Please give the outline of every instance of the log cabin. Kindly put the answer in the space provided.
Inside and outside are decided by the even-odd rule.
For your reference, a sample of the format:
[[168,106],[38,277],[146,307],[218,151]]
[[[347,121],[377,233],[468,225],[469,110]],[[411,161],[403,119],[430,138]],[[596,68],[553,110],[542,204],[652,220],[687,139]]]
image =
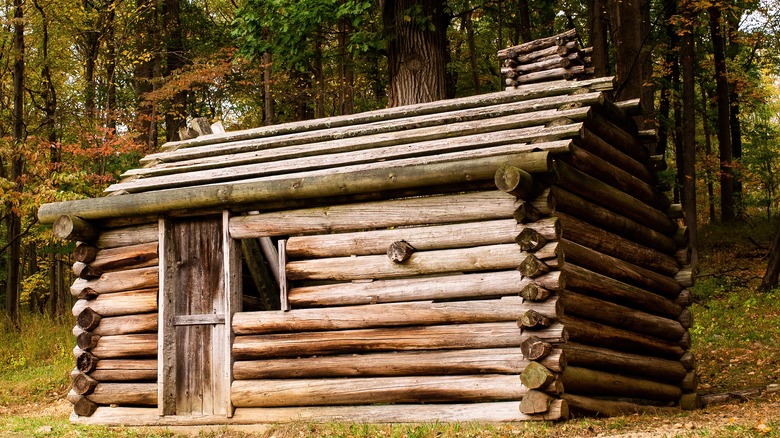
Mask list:
[[[74,254],[75,367],[72,373],[72,422],[90,424],[163,425],[245,424],[292,421],[422,422],[443,421],[505,422],[565,419],[572,413],[603,415],[696,408],[695,362],[690,347],[692,269],[681,210],[669,202],[654,172],[661,160],[652,156],[652,135],[639,131],[632,118],[639,102],[611,102],[612,79],[579,77],[534,83],[515,82],[503,92],[234,132],[209,133],[208,126],[195,138],[167,143],[106,190],[106,197],[44,204],[37,215],[60,238],[78,241]],[[567,45],[560,37],[511,49],[511,58],[539,62],[534,53]]]

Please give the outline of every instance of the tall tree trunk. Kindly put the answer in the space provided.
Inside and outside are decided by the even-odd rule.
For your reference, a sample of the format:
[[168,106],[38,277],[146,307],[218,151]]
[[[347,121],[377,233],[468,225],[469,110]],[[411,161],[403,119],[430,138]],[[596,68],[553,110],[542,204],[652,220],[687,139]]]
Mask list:
[[718,114],[718,127],[717,132],[720,154],[720,181],[721,203],[721,221],[726,222],[732,222],[735,218],[733,162],[733,154],[730,129],[729,89],[725,57],[725,45],[722,30],[722,17],[720,8],[716,5],[708,8],[710,26],[713,48]]
[[[24,39],[25,25],[23,6],[24,0],[14,0],[14,14],[13,23],[14,27],[13,44],[14,63],[13,68],[13,147],[11,153],[11,164],[10,179],[15,185],[13,190],[17,194],[10,199],[20,199],[23,188],[22,176],[24,163],[22,150],[25,141],[24,110],[25,43]],[[19,302],[21,285],[20,272],[21,244],[20,246],[21,218],[19,208],[12,204],[7,206],[7,239],[9,243],[7,265],[6,290],[6,316],[9,327],[20,331]]]
[[114,0],[110,0],[108,5],[105,24],[106,60],[106,104],[105,121],[106,127],[112,136],[116,135],[117,119],[117,115],[116,68],[116,45],[114,28],[115,24],[116,10]]
[[712,154],[712,139],[709,116],[708,104],[707,104],[709,97],[704,79],[701,77],[700,85],[702,104],[702,122],[705,144],[705,176],[707,188],[707,193],[709,217],[710,224],[716,221],[716,216],[714,192],[714,185],[712,179],[712,174],[709,165]]
[[677,98],[676,85],[676,78],[679,78],[679,68],[677,52],[680,44],[676,26],[674,23],[677,12],[677,0],[665,0],[664,5],[665,17],[665,32],[667,39],[667,46],[665,54],[665,62],[668,67],[662,83],[662,89],[660,95],[658,122],[659,125],[658,130],[659,139],[655,153],[665,157],[669,138],[671,101]]
[[[447,44],[446,33],[450,18],[445,11],[445,2],[441,0],[380,0],[383,22],[387,37],[387,50],[390,79],[388,104],[392,107],[445,99],[447,95],[447,77],[446,73],[447,55]],[[421,11],[421,15],[413,17],[409,20],[404,18],[416,5]]]
[[641,0],[609,0],[610,7],[611,29],[614,33],[614,40],[616,67],[616,100],[618,101],[636,98],[640,98],[644,79],[643,69],[642,46],[643,46]]
[[[732,153],[733,159],[736,164],[740,163],[742,155],[742,142],[741,125],[739,117],[740,111],[740,103],[739,90],[736,81],[732,79],[729,82],[729,105],[730,107],[729,118],[732,146]],[[738,34],[739,18],[741,11],[738,12],[730,11],[727,15],[727,29],[728,43],[726,49],[726,57],[731,61],[735,61],[738,56],[741,49],[741,45]],[[742,198],[742,181],[741,177],[737,172],[733,182],[734,187],[735,205],[737,212],[742,212],[744,209]]]
[[263,96],[264,104],[264,125],[270,125],[274,124],[274,101],[272,93],[272,56],[270,52],[264,52],[262,57],[263,67],[263,80],[264,92]]
[[348,47],[350,37],[354,29],[349,21],[346,17],[339,20],[339,35],[338,42],[340,55],[339,60],[339,114],[344,115],[354,113],[354,70],[352,53]]
[[463,16],[463,24],[465,28],[467,37],[467,41],[469,52],[469,57],[470,67],[474,89],[475,94],[481,94],[481,89],[480,78],[477,57],[475,39],[474,25],[471,12],[468,13]]
[[134,75],[135,95],[138,105],[135,123],[138,134],[137,141],[145,145],[146,152],[151,153],[157,149],[158,135],[158,115],[156,105],[147,99],[147,94],[155,89],[155,79],[159,74],[159,30],[157,9],[153,0],[137,0],[137,12],[139,16],[138,48],[139,54],[144,55],[141,61],[134,67]]
[[[497,21],[497,44],[496,51],[499,51],[504,48],[503,23],[503,0],[496,0],[497,10],[498,14]],[[504,85],[504,78],[500,75],[496,75],[498,80],[498,89],[501,89]],[[503,63],[501,60],[497,60],[499,73]]]
[[681,53],[683,79],[682,84],[682,117],[683,131],[682,138],[683,148],[682,161],[682,194],[681,199],[686,218],[686,224],[689,232],[690,246],[692,250],[691,259],[691,265],[696,266],[698,259],[698,240],[696,182],[695,162],[696,158],[695,89],[695,60],[693,30],[694,13],[690,2],[686,2],[686,7],[684,13],[684,22],[688,23],[683,28],[683,34],[681,38]]
[[609,29],[609,23],[605,0],[590,0],[588,3],[589,12],[588,10],[589,27],[590,31],[589,42],[593,48],[592,59],[592,64],[594,68],[594,75],[597,77],[604,77],[609,75],[609,43],[608,39]]
[[528,0],[518,0],[517,4],[518,8],[517,13],[519,18],[519,22],[518,31],[520,36],[524,42],[527,42],[533,40],[531,32],[529,5]]
[[316,32],[314,37],[315,39],[315,50],[312,67],[312,72],[314,84],[313,85],[314,101],[315,105],[314,114],[314,118],[321,118],[325,117],[324,95],[325,95],[325,79],[322,55],[322,32]]
[[767,269],[759,287],[759,291],[768,291],[778,286],[778,278],[780,275],[780,220],[778,223],[778,227],[769,252],[769,259]]
[[[187,63],[184,54],[184,41],[181,16],[180,0],[164,0],[162,10],[162,21],[166,50],[165,69],[163,74],[166,79],[181,70]],[[168,141],[177,140],[179,128],[185,126],[187,114],[186,104],[187,100],[187,90],[179,90],[174,95],[170,104],[170,108],[165,115],[166,138]]]

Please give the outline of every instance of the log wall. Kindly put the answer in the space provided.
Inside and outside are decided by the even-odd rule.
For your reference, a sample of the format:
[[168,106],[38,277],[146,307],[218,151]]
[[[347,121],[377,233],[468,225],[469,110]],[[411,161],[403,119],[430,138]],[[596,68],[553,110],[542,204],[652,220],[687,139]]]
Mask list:
[[68,398],[74,405],[74,413],[80,416],[90,416],[101,406],[113,405],[154,407],[157,403],[158,297],[158,226],[155,222],[104,229],[90,241],[79,241],[75,253],[74,274],[79,277],[71,287],[71,293],[77,300],[72,310],[77,322],[73,330],[77,343],[74,353],[76,357],[76,367],[71,374],[73,386]]

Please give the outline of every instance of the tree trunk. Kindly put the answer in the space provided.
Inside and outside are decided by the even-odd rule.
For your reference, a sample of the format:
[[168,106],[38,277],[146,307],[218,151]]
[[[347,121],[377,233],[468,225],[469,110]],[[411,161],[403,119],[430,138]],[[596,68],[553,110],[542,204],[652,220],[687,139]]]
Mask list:
[[[682,105],[683,109],[682,120],[683,127],[682,132],[683,153],[680,158],[682,162],[682,202],[686,217],[686,223],[689,234],[691,253],[691,264],[695,267],[698,259],[697,241],[698,243],[696,180],[695,162],[696,158],[695,90],[695,57],[693,29],[691,24],[686,29],[681,39],[681,55],[683,75],[682,92]],[[695,13],[687,8],[684,14],[689,18],[683,21],[686,23],[691,23]]]
[[769,260],[766,272],[759,287],[759,291],[767,291],[776,287],[778,283],[778,278],[780,274],[780,225],[779,225],[772,244],[769,254]]
[[[166,54],[164,75],[167,79],[178,70],[185,66],[186,60],[184,53],[184,40],[181,19],[181,12],[179,0],[164,0],[162,7],[162,22]],[[179,90],[174,95],[170,103],[170,107],[165,116],[166,137],[169,142],[178,139],[179,128],[185,126],[187,114],[186,110],[187,90]]]
[[712,172],[710,168],[710,159],[712,152],[711,135],[708,105],[709,96],[703,77],[700,82],[701,97],[702,103],[701,113],[704,138],[705,156],[705,179],[707,186],[707,195],[709,218],[710,224],[716,220],[714,192],[714,188],[712,180]]
[[[447,48],[446,31],[450,20],[445,11],[445,2],[441,0],[402,0],[394,1],[380,0],[384,27],[388,36],[387,44],[388,64],[390,75],[389,98],[388,104],[392,107],[440,100],[446,98],[446,76]],[[416,8],[421,12],[406,20],[410,10]]]
[[725,56],[725,44],[722,29],[722,13],[719,6],[710,6],[708,10],[713,47],[718,113],[718,127],[717,131],[720,154],[721,214],[721,221],[730,222],[735,219],[734,190],[733,161],[733,152],[731,138],[729,99],[729,90]]
[[518,8],[517,13],[519,16],[519,24],[518,28],[519,34],[524,42],[528,42],[533,40],[531,32],[530,17],[528,0],[518,0]]
[[274,101],[272,93],[272,56],[270,52],[264,52],[262,57],[263,71],[263,81],[264,91],[263,95],[264,103],[264,125],[274,125]]
[[615,47],[616,69],[616,102],[640,97],[643,84],[642,59],[641,55],[643,40],[641,18],[641,0],[629,0],[619,1],[611,0],[610,7],[611,28],[615,35],[613,43]]
[[607,17],[606,4],[606,0],[590,0],[588,5],[589,7],[589,14],[590,44],[593,48],[592,59],[592,63],[595,77],[604,77],[609,75],[609,44],[608,39],[609,25],[609,21]]
[[[14,191],[17,193],[9,198],[19,200],[23,189],[22,173],[24,164],[22,152],[22,148],[25,141],[24,107],[25,44],[24,37],[25,25],[23,7],[23,0],[14,0],[14,26],[13,49],[14,58],[13,71],[13,147],[11,161],[10,180],[15,184]],[[7,228],[8,253],[6,285],[6,310],[7,322],[14,330],[20,330],[19,309],[19,301],[21,285],[20,272],[21,240],[21,219],[19,210],[12,205],[8,205]]]
[[479,73],[475,43],[474,23],[470,12],[463,17],[463,23],[466,30],[469,53],[469,59],[471,72],[474,88],[474,94],[481,94],[481,87]]
[[151,0],[137,0],[137,8],[141,25],[139,32],[138,50],[145,55],[142,61],[137,64],[134,69],[134,84],[136,100],[139,102],[135,122],[138,133],[137,141],[145,145],[146,152],[154,152],[157,148],[157,110],[156,105],[146,99],[146,95],[156,88],[154,79],[159,72],[159,58],[156,54],[159,35],[157,19],[157,11],[154,4]]

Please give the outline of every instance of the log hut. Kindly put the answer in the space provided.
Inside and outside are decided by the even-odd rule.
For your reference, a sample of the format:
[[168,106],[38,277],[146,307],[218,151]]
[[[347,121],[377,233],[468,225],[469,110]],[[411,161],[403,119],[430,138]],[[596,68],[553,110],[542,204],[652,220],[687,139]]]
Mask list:
[[[632,117],[640,103],[610,101],[611,77],[522,84],[497,93],[234,132],[211,133],[200,123],[197,137],[167,143],[105,191],[109,196],[41,205],[37,217],[61,238],[77,241],[74,266],[75,366],[72,375],[73,422],[91,424],[162,425],[243,424],[302,420],[388,422],[561,420],[576,412],[597,415],[689,409],[697,406],[695,365],[690,346],[692,272],[683,217],[665,195],[654,172],[660,160],[651,155],[653,135],[638,131]],[[555,38],[512,48],[515,57],[559,47]]]

